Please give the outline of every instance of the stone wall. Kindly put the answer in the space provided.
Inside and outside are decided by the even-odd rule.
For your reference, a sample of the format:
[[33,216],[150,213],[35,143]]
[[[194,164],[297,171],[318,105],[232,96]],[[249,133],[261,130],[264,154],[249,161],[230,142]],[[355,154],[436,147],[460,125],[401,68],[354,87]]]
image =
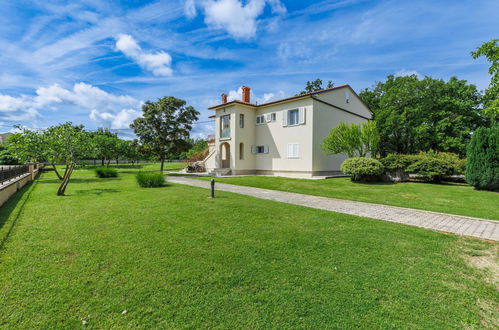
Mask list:
[[29,172],[22,175],[14,179],[4,182],[0,187],[0,207],[13,195],[28,183],[36,178],[42,166],[41,164],[29,164]]

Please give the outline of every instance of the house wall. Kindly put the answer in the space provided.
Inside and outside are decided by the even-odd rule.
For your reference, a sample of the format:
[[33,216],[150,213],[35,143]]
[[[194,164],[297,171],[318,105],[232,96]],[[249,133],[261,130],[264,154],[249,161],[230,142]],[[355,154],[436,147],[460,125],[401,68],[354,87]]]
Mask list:
[[[366,119],[330,106],[314,99],[313,104],[314,109],[313,114],[314,117],[313,122],[313,170],[315,175],[327,174],[339,172],[341,163],[347,158],[345,155],[326,155],[321,147],[324,139],[330,133],[331,129],[343,121],[347,123],[355,123],[359,124],[368,121]],[[330,92],[325,95],[321,95],[320,99],[366,117],[370,118],[371,114],[364,104],[350,92],[350,98],[347,104],[344,97],[344,89],[334,91]]]
[[[216,111],[215,130],[216,136],[215,143],[215,147],[216,151],[214,163],[215,163],[215,168],[221,168],[221,162],[220,145],[225,142],[229,143],[230,147],[230,154],[231,158],[230,165],[232,168],[234,165],[234,161],[233,156],[235,151],[234,146],[234,142],[233,142],[235,131],[235,106],[231,105],[226,108],[218,109]],[[220,139],[221,116],[231,114],[230,122],[231,132],[231,136],[228,138]],[[209,168],[210,170],[213,168]]]
[[[306,98],[260,107],[236,103],[216,110],[216,126],[215,153],[207,159],[206,166],[208,170],[221,167],[220,145],[225,142],[229,142],[232,174],[273,174],[289,176],[300,176],[325,175],[339,172],[341,164],[346,157],[342,155],[325,155],[321,147],[323,140],[329,133],[331,129],[343,121],[349,123],[361,123],[366,121],[372,114],[349,87],[345,87],[325,93],[315,95],[311,98]],[[283,126],[284,111],[301,107],[305,108],[305,123],[297,126]],[[220,117],[230,113],[231,137],[226,139],[220,139]],[[256,125],[256,116],[265,115],[276,113],[276,121]],[[288,158],[288,143],[299,143],[299,158]],[[260,154],[252,154],[252,146],[268,146],[268,153]],[[245,118],[244,128],[239,127],[239,114],[244,114]],[[345,111],[335,108],[316,100],[316,98],[347,110]],[[244,143],[244,156],[240,159],[239,143]],[[349,94],[348,103],[345,98],[345,91]]]
[[[280,172],[284,173],[289,171],[296,172],[307,172],[312,171],[312,140],[313,117],[312,100],[308,98],[285,103],[278,104],[260,108],[256,111],[256,115],[265,115],[276,112],[276,121],[266,123],[262,125],[255,125],[255,145],[268,145],[269,150],[268,154],[255,154],[255,169],[264,175],[268,171]],[[284,110],[289,110],[298,108],[299,107],[305,107],[305,124],[287,127],[282,124]],[[293,159],[287,158],[287,153],[288,143],[299,143],[299,158]]]
[[[235,112],[236,116],[235,123],[235,133],[234,140],[235,152],[233,155],[235,167],[233,170],[233,174],[243,174],[254,173],[255,169],[255,163],[256,155],[252,154],[251,149],[255,142],[255,127],[256,121],[255,108],[239,105],[235,105]],[[244,128],[239,128],[239,118],[240,114],[244,114]],[[240,157],[240,143],[243,143],[243,158]]]

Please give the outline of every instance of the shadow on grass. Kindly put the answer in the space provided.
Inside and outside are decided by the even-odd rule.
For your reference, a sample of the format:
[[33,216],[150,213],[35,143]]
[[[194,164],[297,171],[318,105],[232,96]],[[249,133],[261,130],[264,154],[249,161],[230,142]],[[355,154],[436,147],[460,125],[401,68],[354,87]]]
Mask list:
[[[119,177],[115,177],[113,178],[72,178],[69,180],[69,184],[74,183],[87,183],[102,182],[114,180],[121,180],[121,178]],[[42,179],[41,178],[40,183],[55,183],[59,184],[63,181],[56,179]]]
[[101,195],[104,193],[117,193],[121,192],[121,190],[113,189],[103,189],[97,188],[99,189],[80,190],[76,190],[75,193],[79,195]]
[[97,165],[88,165],[84,167],[82,167],[79,169],[86,170],[94,170],[95,168],[106,167],[122,169],[140,169],[144,167],[145,166],[141,164],[135,165],[121,164],[115,165],[117,164],[111,164],[108,166],[105,165],[103,166],[99,164]]
[[29,199],[29,197],[34,187],[31,187],[38,181],[31,181],[13,195],[11,197],[7,202],[0,207],[0,229],[3,229],[10,217],[16,209],[16,207],[20,207],[19,208],[11,221],[10,227],[8,229],[6,233],[0,234],[0,250],[2,249],[4,244],[9,237],[26,203]]
[[378,186],[391,185],[395,185],[398,183],[394,182],[378,182],[360,181],[349,181],[353,184],[365,185]]

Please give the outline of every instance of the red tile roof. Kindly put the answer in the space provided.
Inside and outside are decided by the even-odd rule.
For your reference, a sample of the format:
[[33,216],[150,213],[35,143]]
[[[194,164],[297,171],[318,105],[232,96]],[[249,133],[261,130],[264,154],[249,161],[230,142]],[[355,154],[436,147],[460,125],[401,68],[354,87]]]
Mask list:
[[227,103],[225,103],[213,106],[208,108],[209,110],[213,109],[234,104],[239,104],[256,107],[260,107],[269,105],[282,102],[311,96],[331,91],[332,90],[348,87],[351,89],[351,88],[348,84],[344,84],[344,85],[337,86],[330,88],[323,89],[321,90],[303,94],[290,97],[277,100],[257,105],[258,104],[245,103],[239,100],[234,100]]

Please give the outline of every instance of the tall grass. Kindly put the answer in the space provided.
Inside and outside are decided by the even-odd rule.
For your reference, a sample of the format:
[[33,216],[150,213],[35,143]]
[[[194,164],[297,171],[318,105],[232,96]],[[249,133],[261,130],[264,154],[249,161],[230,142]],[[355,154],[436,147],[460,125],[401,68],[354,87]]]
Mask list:
[[116,169],[115,168],[105,167],[99,167],[94,170],[96,174],[99,178],[104,178],[117,177],[118,175],[118,173]]
[[138,172],[136,175],[136,179],[138,184],[142,187],[150,188],[151,187],[161,187],[165,185],[165,181],[164,176],[162,173],[154,172]]

